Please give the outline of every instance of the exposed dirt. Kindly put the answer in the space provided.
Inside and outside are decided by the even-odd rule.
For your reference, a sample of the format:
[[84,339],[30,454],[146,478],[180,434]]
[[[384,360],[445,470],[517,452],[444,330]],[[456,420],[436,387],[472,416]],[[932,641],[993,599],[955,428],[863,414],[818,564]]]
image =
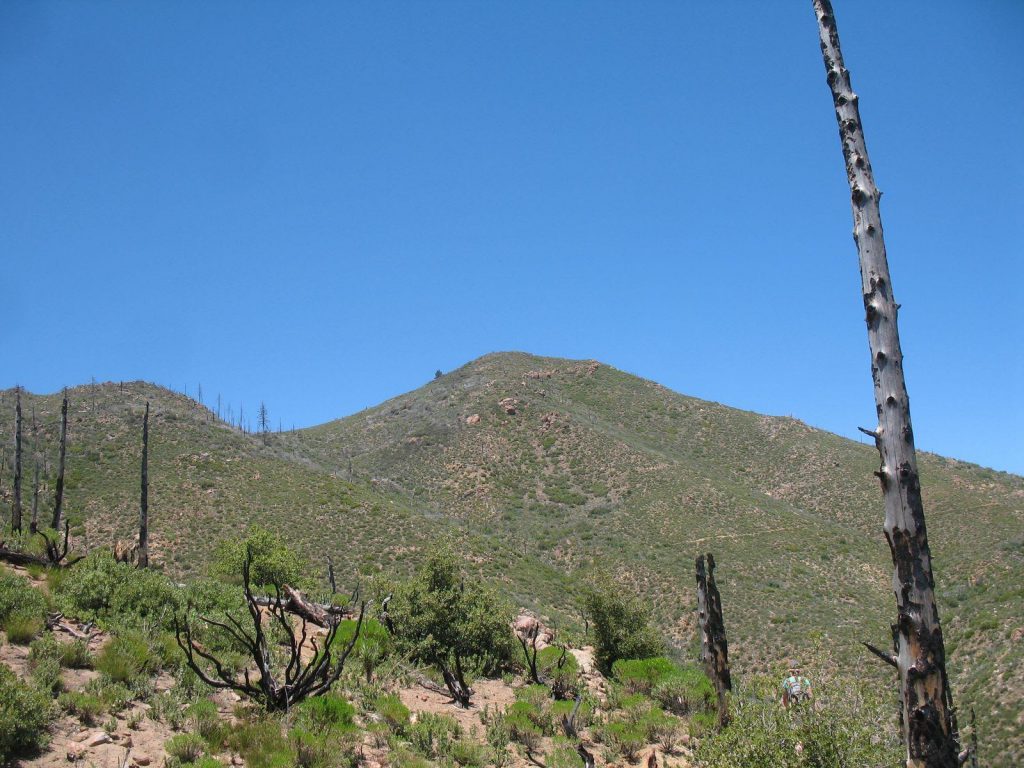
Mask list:
[[478,680],[473,685],[474,694],[470,708],[464,709],[454,704],[449,696],[428,689],[422,686],[400,689],[399,695],[403,703],[412,713],[429,712],[449,715],[459,723],[467,734],[475,728],[481,735],[484,727],[481,715],[485,708],[502,711],[515,700],[514,689],[503,681],[499,680]]

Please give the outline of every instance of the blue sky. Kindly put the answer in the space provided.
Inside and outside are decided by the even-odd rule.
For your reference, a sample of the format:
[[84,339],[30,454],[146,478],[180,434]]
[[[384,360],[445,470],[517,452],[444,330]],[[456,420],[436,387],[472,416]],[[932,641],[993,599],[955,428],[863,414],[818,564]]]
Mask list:
[[[0,7],[0,251],[3,297],[1,385],[53,392],[65,384],[141,378],[222,398],[253,413],[260,399],[287,426],[319,423],[378,403],[487,352],[512,349],[606,362],[688,394],[766,413],[789,415],[853,438],[874,412],[846,180],[812,12],[808,2],[299,2],[3,2]],[[919,448],[1024,473],[1024,266],[1024,44],[1024,2],[895,2],[836,0],[836,12],[879,186]]]

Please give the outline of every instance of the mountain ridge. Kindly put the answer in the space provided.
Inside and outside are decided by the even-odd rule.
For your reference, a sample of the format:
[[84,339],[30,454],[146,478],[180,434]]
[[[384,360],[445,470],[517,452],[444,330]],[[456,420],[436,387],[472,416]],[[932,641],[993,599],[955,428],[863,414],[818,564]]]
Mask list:
[[[344,579],[407,570],[438,537],[451,540],[472,567],[524,606],[540,610],[564,627],[580,623],[574,604],[579,587],[594,570],[608,570],[651,602],[660,627],[681,656],[693,652],[693,556],[714,550],[736,669],[764,671],[786,655],[823,652],[845,665],[862,665],[861,639],[883,645],[893,613],[891,563],[881,529],[883,504],[873,474],[878,460],[874,448],[786,417],[766,416],[691,397],[597,362],[493,352],[370,409],[314,427],[266,436],[242,434],[185,396],[142,383],[87,385],[73,395],[68,498],[78,537],[101,543],[134,535],[141,414],[145,400],[151,400],[151,532],[156,563],[181,576],[200,573],[216,542],[257,523],[279,530],[318,566],[327,555],[348,566]],[[932,454],[919,455],[939,597],[958,701],[977,705],[982,727],[1015,755],[1023,748],[1016,716],[1024,702],[1024,647],[1016,637],[1024,610],[1024,478]],[[25,395],[26,407],[36,407],[52,474],[60,396]],[[13,428],[9,389],[0,408],[0,426],[9,437]]]

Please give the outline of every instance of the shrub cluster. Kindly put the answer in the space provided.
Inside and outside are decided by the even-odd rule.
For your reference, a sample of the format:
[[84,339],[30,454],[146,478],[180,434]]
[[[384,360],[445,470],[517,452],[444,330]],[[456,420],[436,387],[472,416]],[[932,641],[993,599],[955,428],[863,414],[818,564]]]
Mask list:
[[659,656],[664,650],[664,645],[660,637],[651,625],[649,612],[644,604],[634,597],[624,594],[620,586],[606,576],[600,576],[584,590],[582,604],[583,612],[592,627],[597,665],[603,674],[609,674],[615,661],[622,659],[641,659]]
[[0,570],[0,626],[5,632],[9,642],[17,644],[27,644],[42,631],[45,625],[46,601],[42,593],[32,587],[27,578]]

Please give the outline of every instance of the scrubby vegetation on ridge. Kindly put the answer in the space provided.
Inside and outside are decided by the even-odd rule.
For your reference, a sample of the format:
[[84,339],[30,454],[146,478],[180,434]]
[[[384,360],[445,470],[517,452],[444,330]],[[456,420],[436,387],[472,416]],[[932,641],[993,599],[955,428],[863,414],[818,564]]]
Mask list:
[[[722,733],[714,733],[716,701],[712,686],[697,667],[652,654],[662,649],[639,601],[608,580],[590,584],[582,610],[596,633],[619,638],[618,648],[641,648],[642,659],[616,655],[605,677],[587,660],[596,650],[565,646],[563,638],[545,629],[541,635],[552,640],[539,654],[540,685],[530,681],[514,638],[512,608],[460,567],[449,548],[436,549],[413,576],[385,578],[369,586],[379,610],[362,625],[348,618],[340,621],[335,644],[353,645],[352,657],[337,685],[284,711],[270,711],[257,699],[225,695],[202,684],[172,639],[175,616],[191,616],[206,651],[220,663],[243,671],[253,663],[230,634],[197,619],[201,611],[221,617],[218,624],[244,620],[242,588],[229,572],[239,546],[252,553],[253,573],[269,574],[264,590],[276,595],[281,564],[296,562],[287,546],[265,531],[257,531],[222,548],[209,578],[182,585],[95,552],[72,569],[48,571],[37,582],[4,569],[0,574],[0,606],[7,615],[59,608],[65,621],[94,636],[85,641],[40,626],[32,635],[22,677],[0,665],[0,761],[44,755],[52,733],[72,722],[109,733],[109,748],[132,744],[144,717],[167,736],[159,743],[165,766],[215,768],[235,760],[256,768],[355,768],[360,765],[477,768],[528,764],[579,768],[578,742],[563,731],[562,718],[573,716],[578,734],[602,764],[633,762],[652,753],[666,766],[798,765],[800,752],[815,756],[814,766],[843,766],[865,755],[882,758],[897,745],[876,700],[837,698],[821,711],[809,709],[795,717],[779,712],[772,683],[757,679],[737,697],[735,723]],[[473,700],[471,710],[454,707],[455,694],[443,695],[444,672],[459,664]],[[745,745],[750,741],[796,749],[790,762],[761,761]],[[67,686],[65,670],[92,668],[88,681]],[[270,655],[286,660],[290,651],[279,633]],[[137,765],[147,765],[158,756],[147,753]]]
[[[401,582],[419,567],[436,538],[453,535],[468,579],[485,583],[514,604],[532,608],[581,644],[585,625],[579,609],[595,573],[609,572],[622,592],[641,595],[671,659],[693,657],[692,555],[712,547],[723,566],[720,581],[736,672],[748,681],[788,655],[837,661],[880,688],[892,684],[885,669],[863,661],[860,639],[884,644],[892,611],[888,557],[880,535],[874,449],[802,425],[688,398],[597,363],[501,354],[485,357],[381,406],[315,429],[271,435],[266,442],[228,427],[189,399],[147,384],[100,384],[71,391],[66,505],[74,546],[96,550],[133,537],[138,494],[138,422],[144,402],[151,399],[151,548],[155,568],[188,585],[168,592],[160,581],[123,583],[98,558],[81,563],[82,583],[57,570],[48,574],[50,610],[77,603],[82,621],[100,621],[138,603],[137,632],[168,624],[167,601],[189,602],[209,615],[240,608],[235,564],[211,574],[220,543],[253,524],[286,531],[301,568],[289,578],[326,601],[326,556],[333,556],[344,595],[357,583]],[[1021,478],[925,454],[921,468],[951,675],[960,713],[977,710],[984,758],[994,766],[1013,765],[1024,755],[1019,715],[1024,698],[1023,551],[1019,545]],[[22,396],[39,417],[39,453],[44,456],[41,499],[52,498],[57,397]],[[60,694],[100,724],[127,694],[104,672],[102,683]],[[30,644],[45,619],[45,602],[5,617],[11,639]],[[357,659],[348,672],[377,680],[372,653]],[[0,407],[0,430],[11,435],[10,409]],[[11,450],[0,494],[9,502]],[[43,663],[37,677],[53,679]]]

